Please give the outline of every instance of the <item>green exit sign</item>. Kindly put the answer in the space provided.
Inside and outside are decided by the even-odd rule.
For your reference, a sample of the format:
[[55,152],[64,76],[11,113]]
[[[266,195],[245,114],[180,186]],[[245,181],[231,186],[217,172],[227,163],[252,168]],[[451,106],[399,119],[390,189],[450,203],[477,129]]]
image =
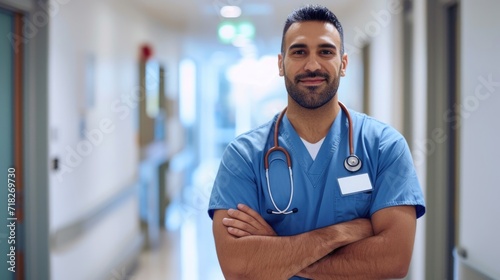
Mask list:
[[248,39],[250,40],[254,38],[255,34],[255,29],[254,25],[250,22],[246,21],[238,22],[224,21],[219,24],[218,31],[218,36],[221,42],[229,44],[229,43],[233,43],[236,39]]

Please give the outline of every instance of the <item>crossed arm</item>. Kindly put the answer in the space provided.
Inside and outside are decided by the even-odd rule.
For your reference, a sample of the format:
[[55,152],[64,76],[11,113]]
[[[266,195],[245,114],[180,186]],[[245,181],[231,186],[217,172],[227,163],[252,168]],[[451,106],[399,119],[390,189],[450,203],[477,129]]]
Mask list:
[[213,218],[213,228],[217,252],[222,271],[227,279],[287,279],[295,275],[315,279],[379,279],[404,277],[407,273],[413,247],[416,224],[415,208],[411,206],[398,206],[386,208],[378,211],[372,216],[371,220],[359,219],[330,226],[293,236],[277,236],[271,226],[255,211],[244,205],[240,204],[237,209],[217,210]]

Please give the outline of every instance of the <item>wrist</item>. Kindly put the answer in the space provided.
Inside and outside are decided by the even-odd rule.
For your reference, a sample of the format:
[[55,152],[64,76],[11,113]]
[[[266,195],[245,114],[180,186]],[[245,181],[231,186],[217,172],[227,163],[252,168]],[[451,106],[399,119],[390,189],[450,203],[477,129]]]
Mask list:
[[373,232],[371,222],[369,219],[360,218],[354,220],[342,223],[335,225],[335,228],[337,232],[338,238],[343,244],[338,247],[340,247],[360,240],[368,237],[373,236]]

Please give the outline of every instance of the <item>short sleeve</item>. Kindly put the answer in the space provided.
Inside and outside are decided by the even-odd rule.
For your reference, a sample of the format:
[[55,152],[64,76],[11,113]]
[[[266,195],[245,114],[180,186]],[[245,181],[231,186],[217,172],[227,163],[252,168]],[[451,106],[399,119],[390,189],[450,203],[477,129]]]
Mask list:
[[372,206],[370,211],[370,215],[381,209],[392,206],[409,205],[414,205],[416,208],[416,214],[417,218],[421,217],[425,212],[425,204],[421,188],[414,166],[410,151],[405,139],[398,132],[391,128],[388,135],[383,136],[380,142],[378,159],[377,172],[375,183]]
[[248,158],[244,158],[243,154],[252,154],[240,152],[245,147],[237,142],[233,142],[228,146],[223,154],[217,175],[214,184],[209,202],[208,214],[212,219],[215,210],[222,209],[236,208],[238,203],[243,203],[256,210],[258,201],[256,189],[255,176],[252,166],[254,163]]

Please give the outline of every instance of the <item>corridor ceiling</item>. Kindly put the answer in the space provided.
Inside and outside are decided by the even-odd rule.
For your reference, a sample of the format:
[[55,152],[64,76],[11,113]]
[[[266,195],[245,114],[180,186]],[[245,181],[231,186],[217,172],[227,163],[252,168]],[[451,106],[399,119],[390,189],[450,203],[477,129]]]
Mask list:
[[198,36],[213,36],[217,29],[218,24],[224,19],[219,14],[220,8],[226,5],[232,5],[239,6],[242,11],[242,16],[237,20],[248,20],[254,23],[259,38],[264,40],[281,34],[282,27],[287,15],[292,11],[304,4],[318,4],[325,5],[341,17],[345,10],[355,8],[358,3],[363,0],[350,1],[346,0],[318,0],[314,1],[294,0],[273,0],[269,1],[261,0],[129,0],[139,8],[158,20],[187,34]]

